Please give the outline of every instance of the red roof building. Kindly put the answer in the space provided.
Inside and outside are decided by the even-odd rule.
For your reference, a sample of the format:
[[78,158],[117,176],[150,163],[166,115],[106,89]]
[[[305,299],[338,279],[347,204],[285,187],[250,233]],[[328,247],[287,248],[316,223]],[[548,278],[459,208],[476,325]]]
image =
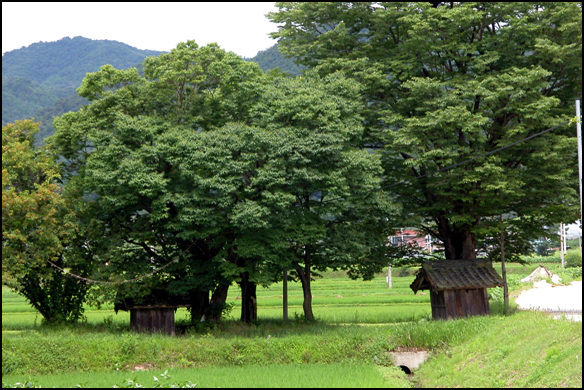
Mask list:
[[435,248],[436,250],[436,243],[434,239],[429,235],[425,235],[422,233],[413,229],[402,228],[398,231],[396,231],[394,236],[390,236],[389,239],[390,244],[397,246],[406,245],[413,245],[422,249],[430,253],[432,253]]

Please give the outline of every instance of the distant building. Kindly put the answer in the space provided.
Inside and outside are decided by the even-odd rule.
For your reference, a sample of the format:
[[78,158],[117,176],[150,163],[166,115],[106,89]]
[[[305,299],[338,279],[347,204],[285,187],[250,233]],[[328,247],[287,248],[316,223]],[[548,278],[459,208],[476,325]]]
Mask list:
[[389,243],[394,246],[408,245],[412,245],[431,253],[435,250],[438,244],[436,239],[429,235],[425,235],[417,230],[411,229],[403,228],[398,231],[396,231],[394,236],[389,236]]

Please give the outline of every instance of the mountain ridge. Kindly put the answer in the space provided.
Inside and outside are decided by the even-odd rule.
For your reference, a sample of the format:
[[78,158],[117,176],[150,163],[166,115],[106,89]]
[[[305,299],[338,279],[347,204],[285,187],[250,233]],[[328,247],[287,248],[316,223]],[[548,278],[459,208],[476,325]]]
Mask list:
[[[141,70],[144,59],[149,56],[158,56],[164,52],[160,51],[138,49],[122,42],[111,40],[95,40],[79,36],[71,38],[67,36],[57,41],[45,42],[37,42],[25,47],[6,52],[2,56],[2,125],[23,119],[33,119],[42,123],[40,132],[37,137],[39,144],[54,132],[52,124],[53,118],[66,112],[78,110],[86,101],[77,95],[76,90],[87,73],[98,71],[102,65],[109,64],[120,70],[135,67]],[[302,70],[290,60],[284,58],[275,45],[258,53],[255,57],[246,60],[257,62],[264,71],[278,67],[284,72],[294,75],[300,74]]]

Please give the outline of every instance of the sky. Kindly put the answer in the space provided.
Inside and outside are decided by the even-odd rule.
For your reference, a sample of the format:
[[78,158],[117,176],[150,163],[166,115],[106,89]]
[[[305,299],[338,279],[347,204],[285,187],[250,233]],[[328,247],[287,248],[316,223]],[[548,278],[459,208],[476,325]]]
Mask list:
[[267,49],[277,43],[267,34],[277,31],[277,25],[269,21],[265,16],[269,12],[278,10],[273,2],[117,2],[104,3],[84,2],[2,2],[2,53],[28,46],[33,43],[57,41],[63,38],[81,36],[87,38],[113,40],[125,43],[136,48],[170,52],[178,43],[193,39],[201,46],[214,42],[218,43],[221,48],[247,58],[254,57],[258,51]]

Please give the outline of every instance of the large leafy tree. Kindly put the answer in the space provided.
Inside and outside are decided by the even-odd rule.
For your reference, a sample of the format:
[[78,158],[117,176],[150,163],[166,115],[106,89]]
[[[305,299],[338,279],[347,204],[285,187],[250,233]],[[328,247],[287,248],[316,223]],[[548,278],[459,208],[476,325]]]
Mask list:
[[382,169],[378,157],[361,149],[363,131],[359,109],[359,86],[337,73],[322,78],[313,72],[306,72],[303,78],[277,80],[265,90],[263,98],[254,110],[259,126],[278,133],[284,142],[278,149],[274,160],[281,169],[275,185],[292,200],[287,208],[279,211],[274,226],[281,235],[280,256],[286,259],[285,264],[300,281],[303,287],[305,319],[314,319],[311,303],[312,297],[310,285],[313,272],[328,269],[346,269],[351,277],[369,279],[387,263],[389,251],[386,241],[395,223],[396,207],[386,194],[376,191],[381,184]]
[[54,157],[44,148],[35,148],[35,135],[39,130],[40,124],[28,120],[15,122],[2,127],[2,282],[11,287],[24,296],[47,322],[76,321],[82,316],[84,299],[89,285],[84,281],[64,274],[64,268],[79,275],[87,275],[88,267],[81,255],[83,251],[72,250],[71,246],[81,241],[80,226],[75,221],[77,216],[75,199],[63,194],[58,183],[60,173]]
[[76,170],[68,185],[83,190],[91,201],[93,215],[102,222],[108,233],[93,243],[98,250],[103,273],[121,281],[149,274],[142,284],[124,284],[120,291],[136,297],[161,287],[172,293],[190,294],[193,320],[216,314],[224,305],[228,286],[235,280],[242,288],[242,321],[254,321],[257,317],[256,286],[274,282],[286,268],[296,271],[304,287],[306,318],[313,319],[310,289],[312,270],[329,267],[348,269],[354,277],[370,278],[387,260],[385,242],[394,208],[385,194],[372,191],[380,186],[381,159],[358,148],[362,131],[358,110],[358,84],[335,74],[322,78],[316,74],[300,79],[265,77],[256,64],[249,63],[212,45],[201,48],[188,41],[168,54],[146,60],[144,78],[134,70],[120,71],[108,66],[86,77],[79,92],[94,103],[55,121],[57,133],[50,142],[69,162],[69,169]]
[[485,236],[495,236],[502,229],[500,215],[514,215],[534,238],[546,224],[577,218],[575,133],[567,125],[538,135],[573,116],[573,98],[582,95],[582,12],[580,3],[420,3],[277,3],[279,11],[269,15],[271,20],[280,24],[279,31],[273,34],[284,54],[324,74],[342,70],[361,82],[364,87],[362,111],[369,145],[382,148],[387,178],[386,189],[398,195],[410,217],[417,216],[420,228],[443,241],[446,258],[476,258],[477,240]]
[[[70,176],[67,186],[81,190],[91,202],[93,215],[102,222],[107,234],[95,240],[94,247],[101,249],[99,260],[104,272],[116,283],[149,274],[141,283],[119,284],[123,295],[138,297],[149,294],[153,289],[162,288],[174,294],[190,295],[192,319],[197,321],[205,315],[210,315],[209,293],[215,291],[211,301],[216,303],[219,313],[227,295],[227,289],[240,268],[225,266],[224,261],[232,238],[225,227],[225,214],[213,208],[200,205],[203,190],[197,191],[186,178],[199,172],[181,172],[175,162],[177,150],[174,144],[179,133],[181,137],[194,136],[218,129],[226,123],[236,120],[245,121],[249,106],[257,96],[263,75],[257,64],[249,62],[212,44],[201,48],[193,40],[180,44],[169,53],[146,59],[143,78],[136,69],[118,70],[106,64],[99,72],[88,74],[78,92],[93,103],[78,111],[66,114],[55,120],[56,134],[49,142],[66,160]],[[163,267],[165,272],[149,273]]]
[[228,257],[237,254],[234,263],[244,271],[240,281],[243,303],[242,320],[253,321],[257,315],[255,304],[255,286],[268,284],[280,276],[283,269],[289,269],[301,282],[304,294],[304,318],[314,320],[310,283],[315,271],[331,268],[348,270],[352,277],[370,278],[387,263],[388,248],[386,238],[394,224],[395,207],[385,193],[374,192],[380,185],[382,171],[379,158],[356,147],[362,128],[354,106],[358,99],[358,85],[336,74],[322,79],[315,74],[296,79],[277,79],[267,86],[251,115],[254,128],[235,122],[210,133],[169,133],[169,144],[176,146],[174,163],[192,191],[189,195],[198,202],[195,211],[213,210],[212,215],[224,215],[223,233],[232,237],[232,244],[222,256],[228,259],[223,266],[231,267]]

